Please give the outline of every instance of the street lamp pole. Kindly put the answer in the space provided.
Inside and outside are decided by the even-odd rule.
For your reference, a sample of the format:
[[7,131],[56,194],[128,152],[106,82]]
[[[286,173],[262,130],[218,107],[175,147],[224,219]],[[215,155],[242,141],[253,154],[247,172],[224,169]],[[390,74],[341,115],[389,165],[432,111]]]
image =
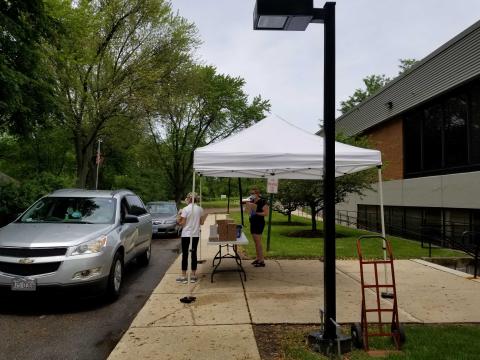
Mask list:
[[313,0],[256,0],[254,15],[254,30],[271,30],[304,31],[310,23],[324,23],[324,29],[324,134],[324,160],[323,181],[324,209],[323,213],[324,231],[324,326],[323,332],[311,334],[308,342],[319,351],[330,354],[333,345],[336,341],[340,352],[348,351],[350,343],[350,337],[337,335],[336,310],[336,275],[335,260],[336,256],[335,221],[335,2],[326,2],[323,8],[314,8]]
[[336,257],[335,220],[335,3],[330,2],[325,4],[324,9],[324,120],[324,164],[323,187],[324,205],[323,217],[324,235],[324,287],[325,327],[324,338],[331,339],[336,339],[336,329],[335,324],[331,320],[336,321],[336,276],[335,261]]

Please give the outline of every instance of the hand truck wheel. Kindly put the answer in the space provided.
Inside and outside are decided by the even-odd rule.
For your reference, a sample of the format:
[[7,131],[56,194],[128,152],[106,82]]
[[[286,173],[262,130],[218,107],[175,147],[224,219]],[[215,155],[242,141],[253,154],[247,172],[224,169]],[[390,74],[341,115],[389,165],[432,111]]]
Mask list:
[[399,345],[403,345],[405,343],[406,339],[405,330],[402,324],[399,324],[398,329],[394,328],[393,324],[392,327],[392,331],[393,337],[392,335],[392,340],[395,344],[395,337],[398,333],[399,337],[399,341],[400,341]]
[[351,327],[351,332],[352,342],[355,347],[359,349],[360,349],[364,348],[362,327],[360,323],[353,323]]

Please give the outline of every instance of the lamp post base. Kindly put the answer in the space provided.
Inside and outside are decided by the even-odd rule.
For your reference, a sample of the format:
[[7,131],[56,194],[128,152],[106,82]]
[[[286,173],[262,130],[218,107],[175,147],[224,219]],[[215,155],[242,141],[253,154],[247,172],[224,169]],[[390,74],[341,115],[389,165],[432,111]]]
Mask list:
[[333,340],[323,338],[323,332],[313,332],[308,335],[307,339],[307,343],[311,349],[315,351],[323,354],[328,356],[333,355],[341,355],[352,351],[352,340],[350,336],[342,335],[337,336],[337,338]]

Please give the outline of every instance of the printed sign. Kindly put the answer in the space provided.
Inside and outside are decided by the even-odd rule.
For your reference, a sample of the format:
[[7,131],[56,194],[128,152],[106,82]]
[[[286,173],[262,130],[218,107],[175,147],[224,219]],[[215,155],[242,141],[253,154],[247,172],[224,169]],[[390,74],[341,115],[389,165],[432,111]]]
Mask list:
[[278,192],[278,178],[271,177],[267,179],[267,193],[273,194],[277,194]]

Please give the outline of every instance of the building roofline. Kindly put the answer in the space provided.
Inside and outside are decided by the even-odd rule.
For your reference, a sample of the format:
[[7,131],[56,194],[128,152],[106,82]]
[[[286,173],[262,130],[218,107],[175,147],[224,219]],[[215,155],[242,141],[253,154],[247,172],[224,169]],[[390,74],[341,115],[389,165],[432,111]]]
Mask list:
[[[335,123],[347,117],[356,111],[365,106],[374,99],[381,95],[390,88],[399,82],[403,81],[406,78],[413,75],[417,70],[424,66],[433,59],[450,48],[461,40],[469,35],[476,30],[480,29],[480,19],[466,29],[442,45],[425,57],[417,62],[410,68],[390,81],[378,91],[367,98],[344,114],[336,118]],[[391,116],[389,116],[378,122],[374,126],[390,118]],[[320,130],[317,134],[322,132]]]

